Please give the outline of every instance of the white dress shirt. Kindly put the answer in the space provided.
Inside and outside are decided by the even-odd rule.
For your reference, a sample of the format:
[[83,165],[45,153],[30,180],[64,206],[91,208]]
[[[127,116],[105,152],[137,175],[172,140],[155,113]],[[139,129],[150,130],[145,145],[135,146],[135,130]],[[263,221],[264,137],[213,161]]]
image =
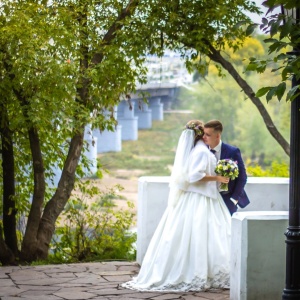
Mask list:
[[215,151],[214,155],[216,156],[218,162],[219,159],[220,161],[221,154],[221,150],[222,142],[221,139],[219,143],[216,147],[212,148],[209,147],[209,150],[213,150]]

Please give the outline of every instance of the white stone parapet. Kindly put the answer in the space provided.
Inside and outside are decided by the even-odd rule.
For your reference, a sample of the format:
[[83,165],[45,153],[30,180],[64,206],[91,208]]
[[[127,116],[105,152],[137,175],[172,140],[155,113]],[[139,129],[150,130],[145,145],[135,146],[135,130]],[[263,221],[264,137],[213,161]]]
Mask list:
[[284,211],[271,211],[253,212],[239,212],[234,214],[232,218],[231,254],[230,293],[230,299],[235,300],[281,300],[285,281],[285,264],[286,260],[285,249],[286,249],[284,232],[286,231],[288,224],[288,212]]
[[[140,177],[138,181],[138,205],[137,238],[137,262],[141,263],[145,254],[147,247],[158,224],[167,205],[169,190],[169,177]],[[250,199],[250,203],[246,208],[237,210],[240,211],[288,211],[288,204],[289,178],[261,177],[249,177],[247,184],[245,189]]]
[[137,262],[141,264],[152,236],[166,208],[169,189],[168,185],[169,177],[140,177],[138,183],[138,200],[137,233]]
[[[245,188],[251,202],[245,209],[240,209],[232,216],[231,247],[231,267],[230,300],[280,300],[284,286],[285,266],[285,238],[284,233],[288,227],[289,178],[257,177],[249,177]],[[137,231],[137,262],[141,264],[152,236],[167,206],[169,190],[169,177],[140,177],[138,183],[138,208]]]

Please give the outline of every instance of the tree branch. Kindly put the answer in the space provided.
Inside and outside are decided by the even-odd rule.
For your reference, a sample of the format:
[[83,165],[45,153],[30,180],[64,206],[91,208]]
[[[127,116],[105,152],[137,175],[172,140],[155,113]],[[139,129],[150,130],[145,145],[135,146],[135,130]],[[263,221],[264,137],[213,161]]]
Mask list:
[[268,112],[259,98],[255,97],[255,94],[251,87],[248,84],[239,74],[231,63],[223,58],[219,51],[217,50],[210,44],[206,41],[209,47],[210,52],[207,54],[209,58],[215,62],[219,63],[234,79],[257,108],[268,130],[273,137],[279,144],[287,155],[290,156],[290,145],[281,134],[276,127],[271,118]]
[[[131,16],[135,10],[138,6],[139,2],[139,0],[129,0],[128,4],[127,5],[124,9],[122,9],[118,17],[111,26],[108,30],[106,34],[104,36],[102,41],[102,45],[106,45],[110,44],[115,37],[118,30],[119,31],[123,26],[122,21],[126,18]],[[103,54],[102,52],[97,52],[93,57],[91,61],[95,66],[101,62],[103,58]]]

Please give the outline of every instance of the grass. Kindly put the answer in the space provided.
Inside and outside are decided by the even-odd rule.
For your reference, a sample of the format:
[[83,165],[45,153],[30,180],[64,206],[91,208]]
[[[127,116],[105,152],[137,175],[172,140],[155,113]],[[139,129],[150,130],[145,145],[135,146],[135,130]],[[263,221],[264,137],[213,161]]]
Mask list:
[[[108,170],[110,174],[117,178],[128,179],[129,175],[123,175],[118,174],[117,170],[138,170],[138,176],[170,176],[170,169],[174,162],[175,152],[180,134],[186,123],[192,119],[196,119],[195,115],[174,112],[170,113],[164,113],[164,121],[154,121],[151,129],[147,130],[138,130],[138,141],[122,141],[122,152],[114,152],[104,153],[99,156],[99,162],[102,167]],[[255,168],[246,160],[245,162],[248,176],[279,176],[288,177],[288,166],[284,163],[277,163],[276,168],[272,167],[261,169]]]
[[112,174],[118,176],[116,171],[120,169],[131,170],[141,170],[140,176],[166,176],[170,175],[170,168],[173,164],[175,152],[180,134],[186,122],[196,117],[191,114],[175,113],[164,113],[164,121],[154,121],[151,129],[147,130],[139,130],[138,135],[138,140],[134,141],[122,141],[122,152],[110,152],[99,155],[99,163]]

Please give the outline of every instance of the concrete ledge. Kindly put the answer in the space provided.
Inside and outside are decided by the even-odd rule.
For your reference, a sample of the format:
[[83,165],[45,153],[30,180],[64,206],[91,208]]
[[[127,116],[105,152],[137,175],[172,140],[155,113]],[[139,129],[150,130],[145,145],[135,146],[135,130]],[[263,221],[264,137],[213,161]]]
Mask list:
[[169,192],[168,181],[169,183],[169,177],[140,177],[138,181],[138,207],[137,230],[137,262],[141,264],[145,254],[150,241],[157,226],[167,206],[167,200]]
[[231,256],[231,274],[230,299],[237,300],[281,300],[284,287],[285,277],[285,238],[284,233],[288,225],[288,212],[284,211],[271,211],[267,212],[239,212],[234,214],[232,219]]
[[[230,300],[281,300],[282,292],[284,288],[285,276],[285,238],[284,233],[288,226],[289,178],[256,178],[250,177],[246,186],[246,191],[251,201],[250,205],[234,214],[232,218],[231,274]],[[141,264],[152,236],[167,206],[169,190],[169,177],[140,177],[138,183],[138,212],[137,245],[137,262]]]
[[245,188],[250,200],[250,204],[246,208],[242,209],[243,213],[245,211],[288,211],[289,187],[289,178],[277,177],[249,177]]
[[[137,245],[137,262],[141,263],[145,254],[147,247],[167,205],[169,190],[168,184],[169,182],[169,177],[160,177],[150,176],[148,177],[140,177],[138,181],[138,200]],[[239,211],[288,211],[289,183],[289,178],[261,177],[249,177],[245,188],[251,202],[245,209],[239,209]]]

